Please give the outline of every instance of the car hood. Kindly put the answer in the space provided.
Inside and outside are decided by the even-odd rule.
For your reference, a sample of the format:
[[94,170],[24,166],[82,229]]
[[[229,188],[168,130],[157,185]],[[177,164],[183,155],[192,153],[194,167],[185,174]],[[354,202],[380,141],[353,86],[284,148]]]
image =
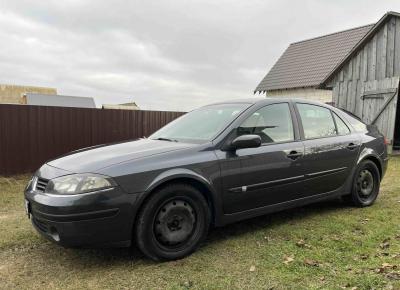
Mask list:
[[75,173],[94,172],[100,169],[113,165],[136,159],[143,158],[155,155],[178,150],[182,150],[195,145],[191,144],[147,139],[140,139],[133,141],[120,143],[89,148],[72,152],[69,154],[50,161],[46,164]]

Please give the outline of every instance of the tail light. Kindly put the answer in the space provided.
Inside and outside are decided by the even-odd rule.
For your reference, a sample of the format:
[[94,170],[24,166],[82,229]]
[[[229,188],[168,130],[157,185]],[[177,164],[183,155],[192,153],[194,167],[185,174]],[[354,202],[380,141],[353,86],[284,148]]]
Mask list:
[[388,138],[384,137],[384,144],[386,145],[390,145],[390,140]]

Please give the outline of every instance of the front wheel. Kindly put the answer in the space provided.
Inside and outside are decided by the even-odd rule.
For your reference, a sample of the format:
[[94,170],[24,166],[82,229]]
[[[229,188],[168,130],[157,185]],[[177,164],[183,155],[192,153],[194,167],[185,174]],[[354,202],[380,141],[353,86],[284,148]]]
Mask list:
[[363,160],[359,165],[355,173],[353,180],[353,184],[352,193],[346,198],[354,205],[360,207],[364,207],[372,205],[375,201],[378,195],[380,186],[380,174],[378,169],[374,162],[367,160]]
[[148,257],[156,261],[165,260],[173,260],[182,258],[192,253],[196,249],[207,234],[210,222],[210,211],[207,202],[201,193],[195,188],[189,185],[183,184],[170,184],[154,192],[146,202],[142,208],[139,214],[136,225],[135,232],[136,243],[140,250]]

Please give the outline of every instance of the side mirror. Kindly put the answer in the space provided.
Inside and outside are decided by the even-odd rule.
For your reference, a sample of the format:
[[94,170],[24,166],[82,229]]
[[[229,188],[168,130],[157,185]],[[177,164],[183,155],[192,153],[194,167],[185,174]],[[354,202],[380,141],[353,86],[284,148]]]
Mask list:
[[243,135],[236,138],[231,142],[231,146],[229,147],[234,150],[244,148],[253,148],[260,147],[262,142],[261,141],[261,137],[257,135],[252,135],[248,134],[250,135]]

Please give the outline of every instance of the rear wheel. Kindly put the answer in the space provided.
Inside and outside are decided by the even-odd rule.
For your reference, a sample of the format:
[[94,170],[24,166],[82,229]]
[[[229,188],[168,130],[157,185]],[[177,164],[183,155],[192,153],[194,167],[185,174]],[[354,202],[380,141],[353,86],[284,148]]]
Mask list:
[[173,260],[182,258],[195,251],[207,234],[210,222],[210,211],[207,202],[201,193],[192,186],[184,184],[170,184],[154,192],[144,205],[141,210],[138,217],[135,230],[135,236],[137,245],[142,252],[148,257],[154,260]]
[[353,184],[352,193],[345,198],[350,201],[354,205],[359,207],[363,207],[372,205],[375,201],[378,195],[380,186],[380,174],[378,169],[374,162],[367,160],[363,160],[359,165],[355,173]]

